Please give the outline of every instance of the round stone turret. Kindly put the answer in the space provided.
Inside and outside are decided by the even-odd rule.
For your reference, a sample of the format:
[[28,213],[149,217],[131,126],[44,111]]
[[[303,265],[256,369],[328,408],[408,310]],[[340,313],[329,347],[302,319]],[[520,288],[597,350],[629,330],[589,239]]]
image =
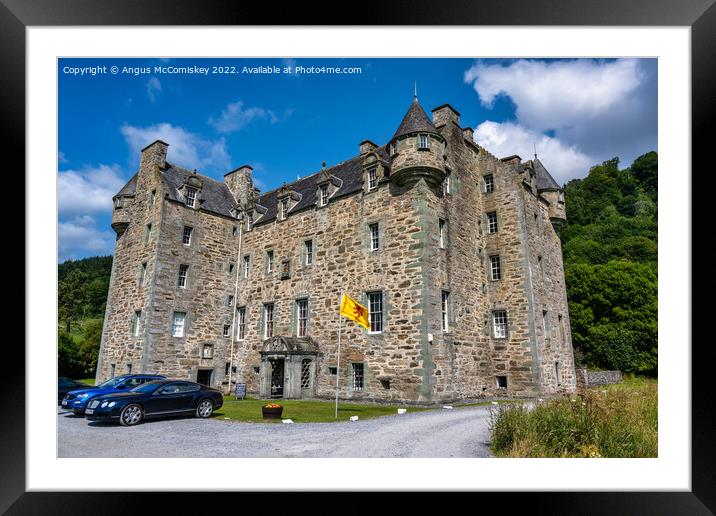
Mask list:
[[388,149],[392,160],[390,180],[400,186],[410,186],[422,179],[430,186],[434,188],[439,187],[445,177],[444,166],[445,140],[436,129],[418,102],[416,96],[396,132],[389,142]]

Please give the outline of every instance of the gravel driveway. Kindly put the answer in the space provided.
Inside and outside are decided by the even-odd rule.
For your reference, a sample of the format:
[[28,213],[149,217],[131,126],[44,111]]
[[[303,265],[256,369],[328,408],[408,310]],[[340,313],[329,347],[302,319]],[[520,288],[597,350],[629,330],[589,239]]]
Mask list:
[[216,419],[175,418],[149,421],[134,427],[123,427],[111,424],[91,422],[58,408],[58,457],[342,457],[346,458],[359,457],[489,457],[489,406],[424,411],[353,422],[286,424],[241,423]]

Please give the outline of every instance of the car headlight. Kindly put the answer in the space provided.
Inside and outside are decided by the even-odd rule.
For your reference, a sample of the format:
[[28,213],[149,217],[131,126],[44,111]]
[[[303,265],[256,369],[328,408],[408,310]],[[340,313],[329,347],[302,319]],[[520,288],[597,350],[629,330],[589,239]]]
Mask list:
[[112,407],[117,403],[113,401],[109,403],[108,406],[109,407],[111,408]]
[[107,403],[109,402],[105,401],[101,403],[100,407],[104,408],[105,407],[109,404]]
[[82,399],[86,398],[90,395],[87,393],[82,393],[84,394],[79,394],[77,397],[77,398]]

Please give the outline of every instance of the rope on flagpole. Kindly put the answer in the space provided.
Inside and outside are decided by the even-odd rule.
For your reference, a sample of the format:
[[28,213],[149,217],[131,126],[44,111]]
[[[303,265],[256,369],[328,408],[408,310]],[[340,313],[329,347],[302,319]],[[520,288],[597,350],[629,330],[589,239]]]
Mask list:
[[341,308],[343,304],[343,294],[341,294],[341,299],[339,307],[339,315],[338,338],[337,363],[336,372],[336,389],[335,412],[335,418],[338,419],[338,408],[339,386],[340,364],[341,337],[342,323],[343,318],[340,312]]

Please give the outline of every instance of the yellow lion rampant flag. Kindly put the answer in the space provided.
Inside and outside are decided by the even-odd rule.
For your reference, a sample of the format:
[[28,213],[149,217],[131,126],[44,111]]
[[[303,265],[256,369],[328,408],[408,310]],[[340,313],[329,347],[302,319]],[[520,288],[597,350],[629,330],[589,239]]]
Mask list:
[[370,328],[368,309],[344,293],[342,297],[340,308],[340,314],[354,321],[369,330]]

